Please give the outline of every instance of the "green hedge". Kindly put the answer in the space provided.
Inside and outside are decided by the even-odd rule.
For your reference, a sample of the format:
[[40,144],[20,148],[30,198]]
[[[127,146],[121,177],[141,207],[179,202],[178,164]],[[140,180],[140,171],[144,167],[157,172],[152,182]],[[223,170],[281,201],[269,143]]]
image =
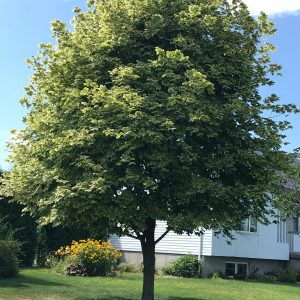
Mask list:
[[162,269],[163,274],[168,275],[190,278],[193,277],[199,277],[199,262],[197,256],[193,255],[186,255],[179,257],[179,258],[169,265],[163,268]]

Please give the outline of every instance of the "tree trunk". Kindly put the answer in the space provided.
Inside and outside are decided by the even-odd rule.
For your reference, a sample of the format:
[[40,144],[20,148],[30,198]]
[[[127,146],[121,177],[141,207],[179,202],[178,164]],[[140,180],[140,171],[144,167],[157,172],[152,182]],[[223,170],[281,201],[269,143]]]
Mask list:
[[156,221],[152,219],[148,219],[146,222],[147,227],[144,233],[144,237],[141,241],[143,256],[144,271],[143,274],[143,289],[142,296],[141,300],[154,300],[154,285],[155,263],[155,240],[154,235],[155,231]]

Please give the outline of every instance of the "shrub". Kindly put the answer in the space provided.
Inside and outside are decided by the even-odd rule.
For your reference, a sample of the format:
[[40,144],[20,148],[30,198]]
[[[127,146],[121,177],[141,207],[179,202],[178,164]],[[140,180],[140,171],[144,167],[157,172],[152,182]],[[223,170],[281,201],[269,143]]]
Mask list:
[[12,201],[12,199],[3,197],[0,202],[0,218],[4,218],[6,222],[10,229],[14,231],[13,235],[15,239],[21,242],[21,248],[18,254],[18,260],[22,266],[32,266],[35,254],[36,242],[36,224],[34,219],[30,215],[22,213],[23,206],[17,203]]
[[295,283],[297,280],[297,276],[298,276],[297,272],[291,269],[287,268],[280,271],[277,275],[277,277],[278,281],[283,282]]
[[217,271],[215,271],[211,273],[209,277],[212,279],[220,279],[224,277],[222,273]]
[[[87,231],[80,228],[73,227],[59,226],[46,225],[44,226],[38,226],[37,253],[37,265],[41,266],[45,266],[47,257],[60,247],[64,247],[71,244],[73,240],[80,240],[85,238],[89,234]],[[93,237],[101,239],[105,236],[104,233],[98,233]]]
[[[73,241],[70,246],[63,247],[56,251],[55,255],[61,260],[63,261],[63,265],[67,261],[69,262],[66,267],[64,271],[65,275],[88,275],[93,276],[97,275],[104,276],[113,273],[116,269],[121,255],[119,251],[110,244],[110,242],[101,241],[90,239],[86,239],[88,240]],[[62,263],[59,261],[58,265]]]
[[297,282],[300,282],[300,270],[297,274]]
[[17,257],[19,253],[20,247],[21,246],[19,242],[15,240],[11,239],[6,239],[8,240],[0,240],[0,278],[12,277],[13,276],[18,272],[18,261]]
[[122,273],[139,273],[143,271],[143,267],[142,265],[138,265],[126,263],[123,263],[118,266],[118,270]]
[[189,278],[194,277],[198,277],[199,275],[199,263],[197,257],[193,255],[184,255],[179,258],[175,261],[169,265],[163,268],[162,269],[163,274],[168,275],[183,277]]
[[277,274],[273,272],[267,272],[257,278],[259,279],[259,280],[263,282],[276,282],[277,280]]
[[248,277],[248,279],[251,279],[255,280],[259,279],[260,275],[259,277],[259,268],[255,267],[251,267]]
[[68,266],[74,263],[74,259],[68,256],[64,257],[60,257],[54,254],[51,254],[47,256],[45,263],[45,267],[49,268],[55,272],[58,273],[65,275],[67,270]]
[[247,278],[247,274],[243,273],[237,273],[232,277],[235,279],[239,280],[243,280]]
[[0,218],[0,278],[11,277],[15,275],[18,271],[18,256],[20,252],[21,244],[18,240],[14,239],[14,235],[15,231],[12,230],[8,225],[3,218]]

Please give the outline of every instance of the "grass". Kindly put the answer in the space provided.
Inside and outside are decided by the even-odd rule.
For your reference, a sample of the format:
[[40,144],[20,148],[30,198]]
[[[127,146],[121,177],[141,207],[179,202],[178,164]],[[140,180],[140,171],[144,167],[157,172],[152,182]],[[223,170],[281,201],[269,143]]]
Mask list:
[[[0,299],[3,300],[32,300],[60,300],[64,299],[85,300],[98,300],[102,299],[111,300],[123,300],[140,299],[142,279],[141,274],[125,274],[119,277],[109,278],[92,278],[70,277],[58,275],[48,270],[42,269],[23,269],[16,278],[0,280]],[[225,280],[219,279],[187,279],[157,276],[156,281],[156,290],[155,299],[168,300],[244,300],[252,299],[267,300],[289,300],[300,299],[300,285],[294,284],[277,284],[261,283],[246,281]]]

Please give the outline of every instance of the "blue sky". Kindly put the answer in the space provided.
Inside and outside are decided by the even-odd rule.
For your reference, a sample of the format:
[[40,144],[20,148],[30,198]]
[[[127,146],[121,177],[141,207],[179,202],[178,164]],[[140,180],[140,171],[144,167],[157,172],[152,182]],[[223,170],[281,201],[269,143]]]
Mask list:
[[[30,75],[25,63],[26,59],[37,53],[39,43],[51,41],[50,22],[57,19],[69,22],[73,16],[72,10],[74,6],[85,7],[86,0],[0,0],[1,7],[0,12],[0,36],[1,40],[0,55],[0,167],[9,168],[5,160],[8,154],[5,148],[5,143],[9,138],[11,129],[19,129],[23,127],[22,119],[25,113],[18,100],[24,95],[24,88],[28,82]],[[300,10],[300,0],[294,0],[285,1],[279,0],[274,1],[268,0],[260,1],[256,0],[245,0],[254,14],[263,9],[271,14],[271,18],[276,22],[278,33],[271,41],[279,48],[273,56],[274,61],[283,66],[283,77],[276,78],[276,84],[270,92],[276,92],[281,98],[282,103],[294,102],[300,107],[300,15],[296,12]],[[291,143],[283,149],[289,151],[300,146],[300,114],[289,118],[295,128],[287,132],[287,141]]]

